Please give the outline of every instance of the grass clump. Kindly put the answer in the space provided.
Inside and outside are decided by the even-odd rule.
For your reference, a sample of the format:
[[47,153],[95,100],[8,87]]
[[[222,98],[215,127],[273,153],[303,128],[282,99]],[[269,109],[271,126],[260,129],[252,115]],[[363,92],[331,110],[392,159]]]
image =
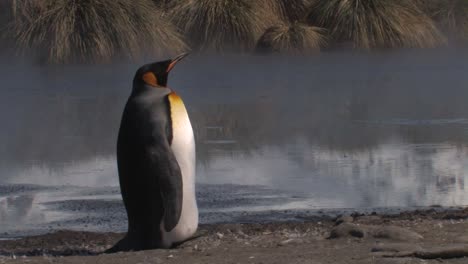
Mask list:
[[427,48],[434,47],[445,44],[445,38],[439,31],[431,18],[418,8],[416,3],[409,0],[317,0],[312,3],[310,12],[308,16],[308,20],[311,24],[328,29],[333,40],[338,43],[343,43],[350,42],[354,48],[368,49],[379,48],[399,48],[404,47]]
[[223,52],[224,51],[250,51],[254,47],[257,40],[267,27],[270,26],[279,19],[274,1],[268,0],[253,1],[249,0],[174,0],[171,4],[167,17],[172,19],[175,25],[179,27],[183,34],[185,34],[191,45],[194,50]]
[[268,28],[257,43],[256,51],[260,53],[275,53],[298,54],[305,54],[319,52],[321,48],[325,46],[326,42],[323,29],[299,23],[294,23],[290,25],[278,25]]
[[295,22],[304,20],[306,16],[310,6],[311,2],[310,0],[276,0],[281,13],[286,21]]
[[177,53],[187,49],[185,44],[173,26],[162,18],[159,11],[151,0],[128,1],[124,0],[39,0],[35,1],[17,1],[13,11],[15,17],[10,31],[21,53],[33,54],[48,62],[58,63],[77,62],[106,62],[116,59],[123,59],[136,60],[144,56],[160,56],[167,53]]
[[433,5],[432,11],[430,14],[435,20],[439,25],[442,30],[447,34],[449,38],[457,43],[468,43],[468,1],[464,0],[433,0],[432,7]]

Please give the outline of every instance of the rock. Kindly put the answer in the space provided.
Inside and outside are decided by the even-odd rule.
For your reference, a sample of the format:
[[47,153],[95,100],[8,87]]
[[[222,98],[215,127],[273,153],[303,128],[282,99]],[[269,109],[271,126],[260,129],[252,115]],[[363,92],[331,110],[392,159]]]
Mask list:
[[278,246],[280,246],[293,245],[302,243],[303,241],[299,239],[286,239],[288,240],[284,240],[278,243]]
[[337,238],[348,237],[348,236],[361,238],[365,237],[367,232],[366,232],[365,228],[356,224],[348,223],[342,223],[341,225],[334,227],[331,231],[329,238]]
[[417,233],[410,230],[395,226],[373,226],[371,229],[372,237],[377,238],[388,239],[400,241],[419,241],[423,239],[423,238],[424,237]]
[[418,245],[414,244],[404,243],[379,243],[379,244],[371,248],[371,252],[396,252],[413,251],[417,251],[422,250],[422,247]]
[[335,225],[339,225],[343,223],[352,223],[354,220],[355,219],[351,216],[340,216],[342,217],[338,217],[335,221]]
[[238,230],[240,231],[237,231],[237,235],[242,238],[248,238],[249,236],[245,234],[242,230]]
[[423,237],[419,234],[410,230],[395,226],[379,226],[361,225],[350,223],[342,223],[341,225],[334,227],[331,231],[329,238],[355,237],[360,238],[370,237],[383,239],[387,239],[399,241],[405,241],[412,242],[421,240]]
[[359,217],[359,221],[361,221],[367,223],[376,223],[374,222],[380,223],[382,220],[381,216],[377,215],[367,215]]
[[451,245],[437,248],[422,250],[403,252],[387,255],[383,255],[383,257],[390,257],[394,258],[405,257],[411,257],[423,259],[445,259],[460,258],[464,258],[468,257],[468,246],[464,245]]

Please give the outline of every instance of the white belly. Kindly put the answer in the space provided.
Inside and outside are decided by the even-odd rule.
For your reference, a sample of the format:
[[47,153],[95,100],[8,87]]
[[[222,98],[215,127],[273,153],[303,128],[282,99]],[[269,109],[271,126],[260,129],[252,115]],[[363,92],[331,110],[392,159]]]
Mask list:
[[[174,229],[167,233],[163,228],[164,224],[161,222],[162,239],[165,246],[169,247],[175,242],[181,242],[193,236],[197,229],[198,225],[198,210],[196,202],[195,183],[195,171],[196,167],[195,160],[195,142],[191,124],[183,103],[174,102],[170,96],[173,133],[173,137],[171,147],[174,154],[180,167],[182,175],[183,191],[182,212],[178,223]],[[176,97],[181,101],[180,98]]]

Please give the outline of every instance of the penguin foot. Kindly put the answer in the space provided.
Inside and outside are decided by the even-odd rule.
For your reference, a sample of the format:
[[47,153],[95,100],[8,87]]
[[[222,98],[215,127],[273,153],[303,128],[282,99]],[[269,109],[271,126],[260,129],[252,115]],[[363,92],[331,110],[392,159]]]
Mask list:
[[118,242],[112,247],[104,251],[104,254],[110,254],[120,252],[130,251],[134,251],[135,249],[131,244],[129,241],[130,240],[126,237],[125,237]]
[[109,254],[119,252],[138,251],[145,250],[158,249],[167,248],[169,247],[165,247],[158,243],[147,242],[146,243],[144,239],[131,236],[127,235],[113,246],[105,251],[104,250],[104,254]]

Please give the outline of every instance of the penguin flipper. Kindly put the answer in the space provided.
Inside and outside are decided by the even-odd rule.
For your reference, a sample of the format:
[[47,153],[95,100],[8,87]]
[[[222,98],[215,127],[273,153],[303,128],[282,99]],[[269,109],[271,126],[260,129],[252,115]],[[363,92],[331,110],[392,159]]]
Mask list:
[[163,218],[164,222],[164,228],[166,232],[171,231],[178,224],[182,210],[183,188],[182,175],[181,170],[174,154],[168,143],[158,146],[157,150],[153,149],[151,150],[152,156],[152,166],[153,175],[158,175],[159,190],[163,201],[164,214]]

